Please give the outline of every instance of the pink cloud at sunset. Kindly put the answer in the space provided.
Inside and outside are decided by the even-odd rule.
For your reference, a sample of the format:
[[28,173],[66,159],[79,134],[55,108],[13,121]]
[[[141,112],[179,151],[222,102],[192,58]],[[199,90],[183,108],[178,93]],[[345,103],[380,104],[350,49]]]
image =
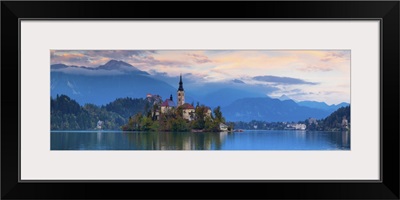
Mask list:
[[[280,89],[268,94],[272,96],[279,96],[284,94],[298,100],[313,98],[331,102],[350,101],[350,50],[345,50],[51,50],[51,64],[60,64],[89,67],[93,68],[104,64],[110,60],[119,60],[128,63],[141,70],[153,74],[161,74],[172,77],[182,74],[192,74],[196,83],[219,82],[237,80],[248,84],[273,86]],[[297,88],[302,91],[295,92]]]

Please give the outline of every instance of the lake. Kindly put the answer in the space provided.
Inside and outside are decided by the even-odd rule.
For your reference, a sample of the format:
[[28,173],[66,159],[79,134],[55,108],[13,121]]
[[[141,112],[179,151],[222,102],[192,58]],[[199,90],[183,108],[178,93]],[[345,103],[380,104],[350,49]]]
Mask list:
[[340,132],[296,131],[292,130],[288,131],[264,130],[245,130],[244,132],[226,133],[227,132],[215,133],[198,133],[184,132],[180,133],[162,132],[133,132],[111,131],[51,131],[51,150],[350,150],[350,132]]

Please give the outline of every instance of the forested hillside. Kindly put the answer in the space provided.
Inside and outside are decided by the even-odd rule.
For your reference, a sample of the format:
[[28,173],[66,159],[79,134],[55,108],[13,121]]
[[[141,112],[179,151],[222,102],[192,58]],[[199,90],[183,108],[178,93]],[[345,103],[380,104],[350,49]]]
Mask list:
[[305,123],[308,123],[307,130],[312,130],[331,131],[337,131],[346,129],[343,124],[345,118],[348,124],[348,129],[349,129],[351,121],[350,110],[350,106],[345,106],[347,107],[342,107],[337,110],[327,117],[321,120],[317,120],[317,123],[312,123],[310,124],[307,119]]
[[99,106],[92,104],[86,104],[83,106],[79,105],[76,101],[65,95],[57,95],[55,99],[51,98],[51,130],[95,130],[98,121],[102,121],[102,129],[107,130],[120,130],[121,126],[128,122],[129,117],[141,112],[145,112],[146,107],[148,107],[149,102],[143,99],[123,98],[119,98],[112,102],[104,106]]

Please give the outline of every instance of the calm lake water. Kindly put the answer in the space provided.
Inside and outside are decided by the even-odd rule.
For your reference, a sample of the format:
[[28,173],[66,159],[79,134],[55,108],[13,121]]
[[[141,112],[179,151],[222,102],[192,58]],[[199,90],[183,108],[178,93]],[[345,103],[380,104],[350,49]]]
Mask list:
[[350,132],[330,132],[286,131],[258,130],[260,131],[247,131],[235,133],[184,133],[130,132],[106,131],[51,131],[51,150],[350,150]]

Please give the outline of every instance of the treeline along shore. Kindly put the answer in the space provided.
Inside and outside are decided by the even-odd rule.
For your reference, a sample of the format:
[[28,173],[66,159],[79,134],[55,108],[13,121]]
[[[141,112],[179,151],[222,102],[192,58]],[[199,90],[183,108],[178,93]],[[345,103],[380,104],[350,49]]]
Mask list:
[[[199,132],[203,131],[212,132],[217,132],[221,131],[221,125],[226,123],[219,106],[214,108],[212,114],[207,106],[197,104],[194,108],[193,113],[189,113],[193,120],[188,120],[183,118],[182,108],[170,109],[166,112],[162,113],[158,113],[158,109],[153,103],[147,99],[139,98],[134,99],[129,97],[116,99],[116,100],[105,105],[100,106],[92,104],[79,105],[76,101],[65,95],[58,95],[54,98],[51,98],[51,130],[99,130],[97,129],[110,130],[137,131],[168,131],[181,132],[192,131]],[[233,123],[227,123],[223,130],[229,131],[233,130]]]
[[298,129],[312,131],[337,131],[350,130],[350,106],[340,108],[324,119],[315,119],[311,117],[302,121],[292,122],[269,122],[263,121],[237,122],[227,122],[221,111],[220,107],[215,107],[211,113],[210,108],[200,104],[192,105],[194,109],[193,113],[189,113],[192,120],[189,121],[182,116],[182,110],[178,107],[156,115],[157,109],[154,105],[154,102],[150,102],[146,99],[142,98],[133,98],[127,97],[123,98],[119,98],[105,105],[101,105],[89,104],[81,105],[66,95],[58,95],[54,98],[51,98],[51,130],[99,130],[99,121],[102,130],[113,130],[136,131],[183,132],[192,131],[198,132],[205,131],[209,132],[230,131],[235,129],[256,130],[287,130]]

